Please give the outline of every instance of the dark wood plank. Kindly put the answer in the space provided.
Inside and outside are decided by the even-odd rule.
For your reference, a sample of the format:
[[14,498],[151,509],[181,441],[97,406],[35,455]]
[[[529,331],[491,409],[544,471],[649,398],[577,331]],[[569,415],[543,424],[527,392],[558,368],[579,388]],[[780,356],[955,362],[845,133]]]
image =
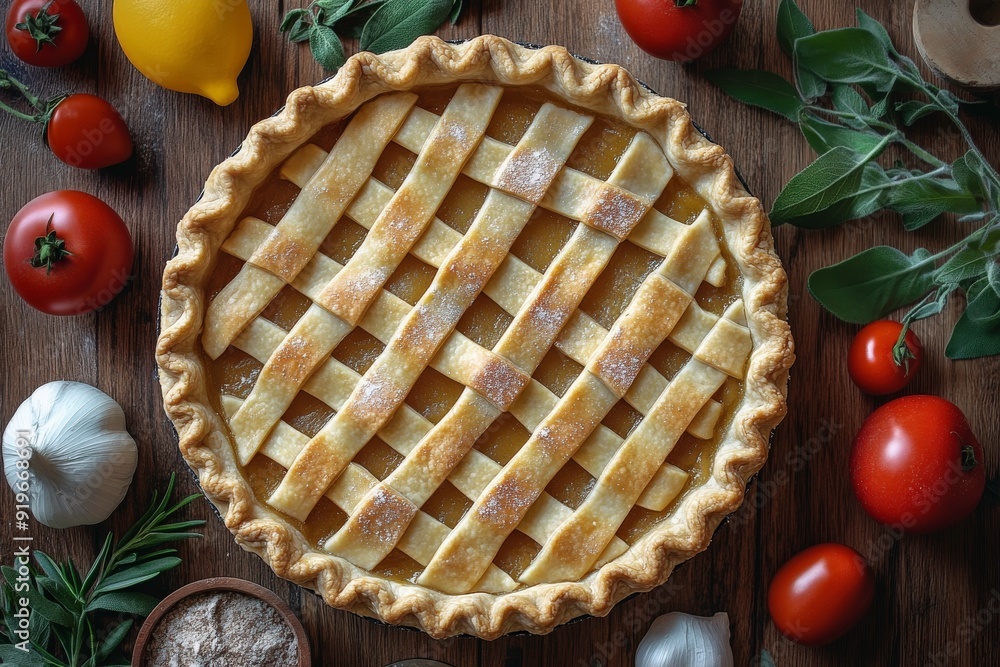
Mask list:
[[[918,234],[905,234],[892,216],[880,216],[821,234],[778,228],[775,240],[790,274],[791,318],[800,356],[792,377],[789,417],[774,436],[772,458],[751,491],[751,502],[718,533],[709,551],[680,567],[666,586],[622,603],[605,618],[574,622],[544,637],[515,636],[488,643],[466,638],[437,642],[418,632],[384,626],[327,607],[317,596],[276,578],[257,557],[240,550],[207,503],[198,503],[189,514],[208,519],[204,539],[182,546],[185,564],[156,585],[158,594],[206,576],[238,576],[266,585],[290,601],[305,623],[319,665],[372,666],[414,656],[434,658],[456,666],[631,665],[636,645],[655,616],[673,609],[708,615],[721,610],[730,613],[737,664],[748,664],[766,647],[782,665],[997,665],[1000,620],[995,611],[1000,579],[993,565],[1000,557],[997,511],[983,505],[969,523],[940,535],[898,540],[867,518],[853,499],[845,473],[852,434],[879,401],[861,396],[849,382],[842,358],[854,329],[825,314],[804,290],[808,272],[878,243],[939,248],[962,234],[955,225],[937,224]],[[62,531],[33,527],[37,549],[88,561],[104,531],[125,529],[172,470],[178,471],[183,494],[198,490],[176,450],[176,436],[161,411],[153,358],[160,272],[173,247],[174,225],[198,194],[208,171],[237,147],[251,124],[277,110],[289,90],[325,77],[304,48],[287,44],[274,28],[286,8],[306,4],[251,1],[257,34],[250,63],[240,79],[242,98],[224,110],[200,98],[172,93],[152,85],[130,66],[113,37],[110,0],[84,5],[95,35],[84,60],[60,71],[22,67],[4,48],[0,64],[47,94],[65,90],[97,92],[118,105],[132,128],[138,154],[128,164],[98,173],[74,171],[55,160],[34,133],[8,117],[0,118],[0,133],[5,193],[0,202],[0,220],[6,221],[29,199],[50,189],[77,188],[102,197],[124,216],[136,239],[137,259],[132,286],[103,313],[70,319],[47,317],[25,306],[3,279],[0,287],[0,418],[5,424],[19,403],[44,381],[67,379],[93,383],[121,402],[140,449],[140,465],[127,501],[105,525]],[[680,66],[647,57],[626,37],[608,0],[545,3],[523,0],[475,2],[460,24],[439,33],[454,40],[489,31],[519,41],[563,44],[578,54],[624,65],[659,92],[687,102],[695,119],[731,153],[752,190],[766,203],[813,157],[793,125],[731,101],[707,84],[700,73],[713,66],[762,67],[787,72],[789,66],[773,40],[775,1],[749,3],[730,43],[694,66]],[[848,543],[872,558],[880,582],[876,605],[865,624],[842,641],[824,649],[805,649],[783,641],[767,619],[766,586],[777,567],[797,550],[826,539]],[[995,444],[1000,413],[987,397],[1000,395],[1000,361],[948,362],[942,356],[954,310],[938,322],[917,325],[927,348],[927,363],[911,391],[941,394],[961,406],[986,445],[990,476],[998,474]],[[858,4],[886,25],[903,52],[915,56],[910,30],[911,4],[862,1]],[[820,29],[853,22],[852,5],[803,0],[802,4]],[[956,132],[930,121],[919,128],[918,138],[945,157],[955,157],[963,146]],[[969,126],[992,162],[1000,157],[996,119],[974,118]],[[0,511],[10,517],[12,500],[2,493]]]

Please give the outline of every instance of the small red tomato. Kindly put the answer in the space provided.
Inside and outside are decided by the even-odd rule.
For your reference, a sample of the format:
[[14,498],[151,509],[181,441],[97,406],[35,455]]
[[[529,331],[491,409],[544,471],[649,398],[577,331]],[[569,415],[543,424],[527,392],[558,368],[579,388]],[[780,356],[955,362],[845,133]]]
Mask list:
[[876,520],[908,532],[923,533],[938,530],[962,521],[974,511],[984,493],[986,478],[983,462],[983,450],[960,409],[945,399],[924,395],[914,395],[896,399],[879,408],[865,421],[854,440],[850,461],[850,475],[853,488],[864,510]]
[[6,37],[15,55],[27,64],[44,67],[57,67],[66,65],[80,58],[85,51],[89,38],[89,27],[84,13],[74,0],[14,0],[7,12],[5,24]]
[[19,210],[9,225],[3,246],[3,259],[5,270],[14,289],[28,304],[45,313],[56,315],[76,315],[99,309],[108,304],[127,284],[133,264],[134,249],[130,233],[118,214],[101,200],[83,192],[64,190],[44,194],[32,200]]
[[692,61],[714,50],[733,30],[743,8],[743,0],[615,0],[616,9],[620,20],[627,33],[640,48],[658,58],[682,62]]
[[130,158],[134,146],[127,125],[116,109],[102,98],[89,94],[75,94],[67,97],[57,104],[48,119],[46,137],[49,147],[60,160],[71,166],[87,169],[99,169],[120,163]]
[[768,606],[771,617],[779,631],[794,642],[809,646],[817,646],[830,643],[846,634],[867,612],[873,602],[875,591],[874,575],[864,558],[850,547],[834,543],[824,543],[808,548],[792,558],[779,569],[772,580],[768,593]]
[[898,360],[894,352],[894,348],[901,334],[903,325],[895,321],[882,320],[871,323],[860,330],[853,340],[849,351],[848,362],[849,373],[854,382],[863,392],[873,395],[883,395],[897,392],[903,388],[918,371],[922,363],[923,349],[920,341],[912,330],[908,330],[904,342],[905,349]]

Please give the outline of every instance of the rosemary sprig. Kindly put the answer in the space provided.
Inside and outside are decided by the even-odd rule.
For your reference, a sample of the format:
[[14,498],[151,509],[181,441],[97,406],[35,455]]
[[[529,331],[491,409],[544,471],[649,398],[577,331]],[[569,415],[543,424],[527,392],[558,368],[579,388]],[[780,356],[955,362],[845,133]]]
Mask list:
[[[14,665],[64,667],[96,667],[127,666],[128,661],[115,653],[133,625],[133,620],[116,621],[112,615],[146,617],[159,601],[134,588],[179,565],[181,561],[174,548],[161,548],[165,543],[201,536],[188,530],[204,524],[202,520],[170,522],[169,518],[201,495],[195,493],[170,506],[176,476],[172,474],[161,497],[155,491],[149,509],[119,540],[109,533],[91,567],[82,576],[71,560],[59,563],[41,551],[33,551],[36,567],[28,567],[27,576],[12,567],[2,566],[2,605],[3,621],[0,625],[0,661]],[[26,607],[18,601],[26,597],[30,611],[28,639],[20,639],[17,613]]]

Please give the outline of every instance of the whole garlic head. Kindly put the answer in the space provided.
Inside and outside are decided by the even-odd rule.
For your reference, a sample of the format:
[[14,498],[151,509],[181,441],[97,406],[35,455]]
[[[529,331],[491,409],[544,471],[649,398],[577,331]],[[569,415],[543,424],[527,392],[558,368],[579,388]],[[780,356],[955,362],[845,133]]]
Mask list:
[[677,612],[672,612],[656,618],[637,648],[634,667],[734,667],[734,658],[730,644],[729,617],[724,611],[709,617],[700,617]]
[[97,388],[82,383],[58,381],[40,386],[17,410],[3,433],[2,450],[5,476],[21,505],[26,501],[36,519],[47,526],[61,528],[99,523],[107,518],[122,501],[134,475],[138,457],[136,443],[126,430],[124,412],[116,402]]

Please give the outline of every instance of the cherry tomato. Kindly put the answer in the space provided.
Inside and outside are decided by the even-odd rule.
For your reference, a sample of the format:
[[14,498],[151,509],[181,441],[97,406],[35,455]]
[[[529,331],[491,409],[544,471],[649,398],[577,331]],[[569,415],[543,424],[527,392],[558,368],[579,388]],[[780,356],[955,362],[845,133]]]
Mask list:
[[867,325],[858,332],[853,340],[849,351],[848,362],[849,373],[854,382],[863,392],[873,395],[883,395],[897,392],[903,388],[918,371],[922,363],[923,349],[920,340],[912,330],[908,330],[904,340],[906,351],[898,363],[894,356],[894,349],[902,330],[902,323],[885,320],[880,320]]
[[768,609],[776,627],[788,638],[803,645],[816,646],[830,643],[846,634],[867,612],[873,602],[875,591],[874,575],[864,558],[852,548],[836,543],[822,543],[804,550],[785,563],[773,577],[768,593]]
[[740,15],[744,0],[615,0],[616,9],[620,20],[627,33],[640,48],[658,58],[682,62],[692,61],[714,50],[732,31]]
[[60,160],[69,165],[86,169],[98,169],[123,162],[132,155],[133,145],[127,125],[116,109],[109,103],[98,96],[87,94],[73,94],[56,104],[47,124],[46,136],[49,147]]
[[63,190],[44,194],[32,200],[19,210],[9,225],[3,246],[3,260],[7,275],[16,292],[30,305],[43,312],[56,315],[76,315],[99,309],[108,304],[127,284],[133,264],[134,249],[130,233],[122,220],[113,209],[96,197],[79,191]]
[[914,395],[896,399],[879,408],[865,421],[854,440],[850,461],[850,473],[853,489],[866,512],[879,522],[913,533],[932,532],[960,522],[973,512],[983,495],[986,478],[983,462],[983,450],[960,409],[945,399],[924,395]]
[[57,67],[66,65],[80,58],[85,51],[89,38],[89,27],[85,16],[79,5],[73,0],[14,0],[7,12],[5,26],[6,37],[15,55],[27,64],[44,67]]

